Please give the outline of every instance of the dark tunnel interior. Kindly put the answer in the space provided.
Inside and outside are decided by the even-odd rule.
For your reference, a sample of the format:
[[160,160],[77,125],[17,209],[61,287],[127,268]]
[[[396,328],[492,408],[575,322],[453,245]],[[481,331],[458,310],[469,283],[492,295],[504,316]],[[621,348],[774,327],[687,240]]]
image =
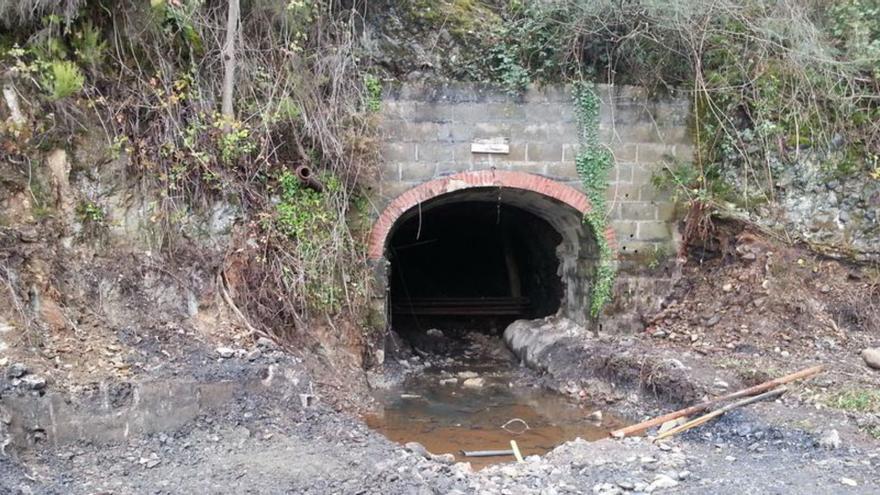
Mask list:
[[401,221],[391,239],[388,252],[391,262],[390,292],[391,306],[391,327],[403,337],[436,328],[450,334],[474,331],[497,334],[515,319],[543,317],[555,313],[559,308],[564,286],[558,274],[559,263],[556,250],[563,237],[545,220],[520,208],[498,202],[478,201],[461,201],[422,209],[421,213]]

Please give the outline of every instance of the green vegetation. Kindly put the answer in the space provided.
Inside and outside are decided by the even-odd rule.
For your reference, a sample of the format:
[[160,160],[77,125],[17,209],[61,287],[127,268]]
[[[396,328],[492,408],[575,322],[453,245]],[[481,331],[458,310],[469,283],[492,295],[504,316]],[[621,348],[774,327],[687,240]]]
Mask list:
[[602,309],[611,299],[617,267],[616,254],[605,237],[607,222],[606,192],[608,187],[608,173],[613,165],[613,158],[610,151],[601,145],[598,138],[599,116],[599,99],[592,85],[584,82],[575,84],[574,95],[578,118],[581,129],[581,148],[575,160],[577,170],[592,207],[583,219],[590,227],[597,241],[599,256],[595,281],[591,291],[590,317],[597,319]]
[[104,223],[106,215],[104,209],[95,203],[90,201],[83,201],[77,205],[76,212],[83,223],[87,223],[100,225]]
[[880,391],[865,389],[848,389],[835,394],[828,399],[827,404],[831,407],[846,411],[867,413],[865,412],[875,413],[880,412]]
[[378,112],[381,107],[382,88],[380,80],[376,77],[370,74],[366,74],[364,77],[364,82],[366,98],[366,107],[369,112]]
[[[54,146],[74,147],[85,129],[107,137],[108,157],[126,155],[127,174],[157,196],[149,228],[168,252],[189,248],[181,236],[181,217],[220,202],[238,206],[244,219],[234,241],[239,243],[224,262],[235,301],[253,325],[282,339],[296,340],[295,330],[311,316],[344,314],[358,320],[365,312],[368,293],[363,229],[346,221],[375,157],[374,114],[380,108],[381,82],[361,60],[354,34],[362,15],[335,2],[320,0],[260,0],[242,3],[233,86],[234,116],[220,116],[221,89],[225,87],[224,59],[219,55],[226,32],[226,7],[201,0],[153,0],[109,7],[106,1],[50,2],[26,0],[13,9],[1,5],[0,66],[6,80],[27,103],[28,132],[9,132],[11,126],[0,127],[0,147],[13,163],[30,163],[39,153]],[[300,165],[308,165],[326,184],[322,194],[301,187],[289,171]],[[76,212],[89,225],[105,222],[103,210],[94,202],[82,202]]]

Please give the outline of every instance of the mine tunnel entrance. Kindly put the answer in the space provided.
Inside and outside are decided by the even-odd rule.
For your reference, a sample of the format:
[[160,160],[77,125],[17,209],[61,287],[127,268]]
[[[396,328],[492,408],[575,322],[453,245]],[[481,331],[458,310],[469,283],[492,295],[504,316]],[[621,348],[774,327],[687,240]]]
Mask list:
[[559,313],[574,319],[582,319],[595,271],[596,240],[584,225],[582,211],[540,192],[515,188],[476,187],[439,195],[409,208],[397,218],[385,244],[385,256],[389,260],[388,313],[392,338],[398,336],[417,347],[420,342],[430,347],[431,339],[425,340],[426,334],[442,332],[445,341],[474,333],[500,335],[513,320],[539,318]]
[[400,225],[391,239],[390,250],[392,267],[390,285],[393,328],[404,337],[434,328],[447,332],[474,331],[497,334],[515,319],[543,317],[554,313],[559,309],[563,293],[556,250],[563,237],[546,221],[520,208],[496,202],[471,200],[441,205],[410,217]]

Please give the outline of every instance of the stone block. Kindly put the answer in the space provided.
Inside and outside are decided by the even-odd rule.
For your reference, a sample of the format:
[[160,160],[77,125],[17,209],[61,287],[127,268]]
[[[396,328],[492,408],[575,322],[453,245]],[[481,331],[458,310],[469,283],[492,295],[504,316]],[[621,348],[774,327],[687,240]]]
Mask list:
[[551,143],[529,143],[526,152],[526,160],[528,161],[555,162],[562,161],[562,151],[563,147],[561,144]]
[[651,164],[661,162],[668,162],[674,160],[675,146],[655,143],[639,142],[637,154],[637,162],[644,164]]
[[433,162],[422,162],[418,163],[409,163],[401,165],[401,180],[406,181],[426,181],[431,179],[435,176],[437,164]]
[[661,126],[659,129],[660,139],[663,144],[672,144],[676,145],[680,144],[687,145],[693,141],[688,128],[683,126]]
[[396,142],[407,142],[434,141],[442,138],[444,133],[448,133],[448,124],[441,124],[433,122],[418,122],[404,123],[397,121],[388,122],[380,128],[380,134],[385,141]]
[[656,213],[655,220],[667,222],[672,221],[676,216],[676,205],[671,202],[658,202],[656,206]]
[[695,154],[696,150],[694,146],[690,144],[676,144],[674,147],[673,155],[675,159],[681,162],[691,162],[695,161]]
[[650,164],[636,164],[632,166],[632,183],[638,185],[643,185],[651,183],[655,174],[659,171],[663,171],[662,163],[652,163]]
[[639,201],[640,192],[640,188],[631,184],[615,183],[610,183],[606,193],[606,199],[609,204],[614,203],[625,203]]
[[546,164],[538,162],[539,163],[531,162],[502,162],[497,165],[498,169],[542,175],[547,175],[547,169]]
[[436,164],[435,177],[440,177],[450,175],[461,172],[472,170],[473,166],[469,160],[463,161],[456,161],[448,163]]
[[473,125],[469,124],[462,124],[454,123],[452,124],[444,124],[440,131],[439,136],[440,141],[459,143],[465,142],[470,143],[475,137],[475,130]]
[[416,161],[419,162],[436,164],[450,162],[454,160],[454,146],[449,143],[444,143],[437,142],[433,143],[416,143]]
[[[642,221],[638,222],[638,226],[637,239],[641,241],[666,241],[671,239],[671,232],[669,223],[660,221],[655,221]],[[653,208],[651,208],[652,212],[653,215]]]
[[501,122],[479,122],[473,125],[473,132],[472,139],[510,138],[512,133],[511,127],[515,124]]
[[455,123],[474,123],[514,121],[522,120],[525,116],[524,105],[512,103],[463,103],[450,106]]
[[383,181],[395,181],[400,180],[400,162],[394,161],[381,161],[378,166],[379,170],[380,178]]
[[567,162],[573,162],[575,161],[580,150],[580,145],[573,142],[574,144],[570,143],[566,143],[562,144],[562,161]]
[[625,143],[618,141],[611,145],[610,148],[615,160],[623,162],[634,162],[637,158],[637,144]]
[[690,116],[689,103],[685,100],[673,100],[663,101],[652,104],[651,113],[654,119],[659,126],[664,127],[680,126],[685,127]]
[[416,160],[416,145],[412,143],[383,143],[380,148],[380,159],[384,161],[389,161],[404,162]]
[[648,108],[641,104],[632,105],[624,104],[619,104],[613,107],[607,107],[607,111],[600,111],[600,124],[611,124],[617,127],[628,126],[637,126],[641,124],[653,125],[653,118]]
[[380,184],[380,192],[379,192],[381,200],[376,206],[379,212],[385,208],[388,203],[405,192],[421,183],[417,181],[407,182],[400,182],[394,181],[392,182],[384,182]]
[[613,129],[614,135],[617,139],[624,143],[661,143],[662,141],[660,134],[656,126],[648,123],[639,123],[635,124],[615,125]]
[[649,183],[641,186],[640,200],[645,201],[650,201],[655,203],[671,201],[672,192],[668,190],[660,189]]
[[443,102],[414,102],[410,110],[404,116],[403,120],[408,122],[419,123],[424,122],[445,123],[452,122],[453,118],[453,105]]
[[655,212],[655,206],[649,202],[644,202],[640,201],[636,202],[621,203],[620,207],[622,219],[631,220],[645,220],[654,221],[656,215]]
[[611,226],[615,232],[618,242],[628,241],[635,238],[637,234],[637,227],[638,223],[635,221],[624,219],[617,219],[610,222]]
[[574,104],[552,103],[546,104],[526,104],[521,107],[525,113],[519,117],[533,123],[577,123]]
[[546,175],[555,178],[569,179],[578,178],[576,167],[574,161],[565,161],[563,162],[552,162],[546,163]]
[[631,164],[625,164],[619,163],[615,165],[614,170],[613,182],[615,182],[618,184],[631,184],[633,181],[633,170],[634,166]]

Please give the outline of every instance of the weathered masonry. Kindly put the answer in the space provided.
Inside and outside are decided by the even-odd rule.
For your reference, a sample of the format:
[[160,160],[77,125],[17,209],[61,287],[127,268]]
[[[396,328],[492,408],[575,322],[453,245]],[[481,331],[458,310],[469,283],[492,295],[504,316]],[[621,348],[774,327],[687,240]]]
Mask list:
[[580,132],[570,87],[532,88],[516,97],[485,86],[458,84],[446,86],[406,86],[387,89],[382,105],[382,149],[380,179],[373,197],[376,217],[368,252],[386,289],[376,304],[394,325],[441,326],[447,317],[488,318],[499,325],[518,317],[540,317],[559,312],[581,322],[585,321],[597,256],[596,235],[606,236],[623,261],[617,292],[653,290],[633,269],[635,263],[673,252],[676,246],[673,202],[651,184],[653,174],[675,160],[690,161],[693,151],[686,123],[690,108],[687,98],[649,99],[640,87],[597,86],[600,99],[600,139],[613,153],[615,163],[607,193],[610,231],[594,234],[580,220],[591,207],[575,167]]

